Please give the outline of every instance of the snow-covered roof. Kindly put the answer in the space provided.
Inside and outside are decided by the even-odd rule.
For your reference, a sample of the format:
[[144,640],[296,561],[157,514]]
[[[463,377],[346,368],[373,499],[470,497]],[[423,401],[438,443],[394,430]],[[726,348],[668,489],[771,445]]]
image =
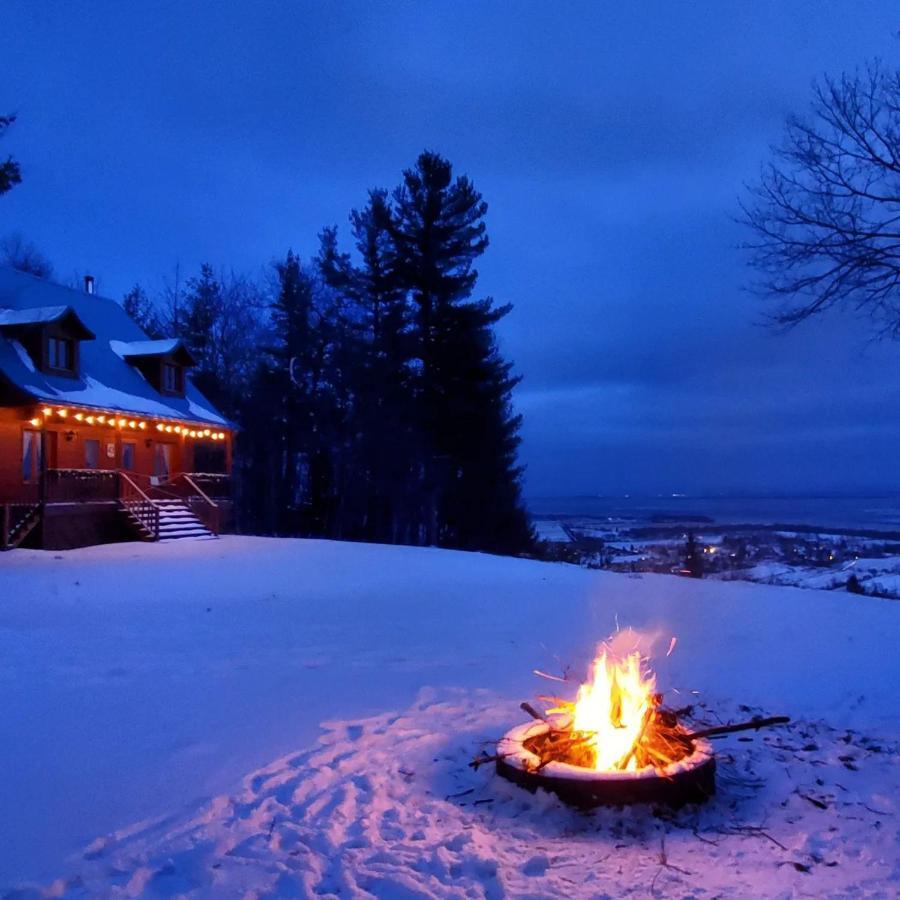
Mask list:
[[134,341],[129,342],[121,341],[110,341],[114,352],[125,358],[144,356],[154,356],[165,355],[173,352],[182,346],[180,339],[174,338],[156,340]]
[[117,302],[94,294],[88,294],[8,268],[0,267],[0,308],[12,319],[6,325],[36,324],[56,320],[45,318],[53,310],[71,311],[97,338],[83,342],[80,348],[80,371],[76,378],[41,372],[34,365],[26,351],[14,336],[0,334],[0,381],[8,381],[16,392],[39,401],[107,410],[120,410],[147,416],[231,426],[229,422],[194,386],[189,375],[185,378],[185,397],[162,395],[113,345],[155,345]]
[[53,322],[62,317],[71,308],[67,306],[50,306],[30,309],[6,309],[0,308],[0,326],[33,324]]
[[128,342],[115,340],[110,342],[112,350],[124,359],[129,360],[151,357],[172,356],[177,357],[182,364],[194,365],[195,361],[189,351],[180,339],[176,338],[139,341]]
[[66,319],[70,320],[74,323],[76,330],[81,332],[81,339],[94,339],[94,333],[86,327],[71,306],[50,306],[20,309],[14,308],[0,308],[0,329],[48,324]]

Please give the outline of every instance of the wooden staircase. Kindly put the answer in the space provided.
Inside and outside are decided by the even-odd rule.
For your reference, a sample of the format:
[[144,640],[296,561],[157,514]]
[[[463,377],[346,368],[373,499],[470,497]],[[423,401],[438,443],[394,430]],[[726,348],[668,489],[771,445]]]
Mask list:
[[20,545],[41,521],[41,509],[40,504],[28,504],[8,503],[0,505],[0,551],[10,550]]
[[187,502],[175,499],[152,500],[159,511],[159,541],[167,541],[188,538],[212,538],[216,537],[200,520],[191,510]]

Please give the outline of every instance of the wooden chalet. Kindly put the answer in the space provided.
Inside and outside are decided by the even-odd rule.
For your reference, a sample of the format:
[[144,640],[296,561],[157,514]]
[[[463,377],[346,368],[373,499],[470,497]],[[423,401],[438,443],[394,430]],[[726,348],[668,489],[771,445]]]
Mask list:
[[190,370],[195,361],[179,339],[150,340],[117,302],[93,294],[93,280],[86,277],[84,293],[7,268],[0,268],[0,550],[22,545],[60,549],[121,540],[154,540],[218,535],[230,518],[230,480],[233,427],[192,384]]

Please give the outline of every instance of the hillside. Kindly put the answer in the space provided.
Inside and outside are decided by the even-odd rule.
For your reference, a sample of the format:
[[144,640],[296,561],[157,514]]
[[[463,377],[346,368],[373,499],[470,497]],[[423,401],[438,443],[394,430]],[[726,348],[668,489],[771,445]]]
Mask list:
[[[625,893],[751,891],[758,896],[794,891],[883,893],[899,875],[897,857],[900,718],[895,700],[899,670],[900,608],[892,601],[792,588],[586,571],[575,567],[437,550],[307,541],[228,537],[215,542],[107,546],[63,553],[16,551],[0,557],[0,702],[6,815],[0,817],[0,893],[15,885],[50,885],[71,896],[261,891],[391,897]],[[617,622],[678,637],[675,652],[656,666],[662,689],[690,697],[702,719],[747,717],[741,707],[793,716],[791,728],[720,743],[719,795],[706,807],[661,821],[643,810],[576,815],[548,797],[533,797],[466,765],[486,741],[523,719],[517,704],[545,688],[531,670],[580,672]]]

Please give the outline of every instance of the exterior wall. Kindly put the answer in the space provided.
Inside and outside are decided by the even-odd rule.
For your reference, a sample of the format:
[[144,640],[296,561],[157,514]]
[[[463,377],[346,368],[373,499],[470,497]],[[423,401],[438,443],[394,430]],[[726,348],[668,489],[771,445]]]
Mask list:
[[[149,419],[147,429],[117,428],[96,424],[88,425],[75,419],[73,410],[63,419],[54,413],[43,422],[42,405],[23,407],[0,407],[0,502],[29,498],[37,490],[23,484],[22,465],[23,431],[42,431],[48,469],[87,469],[86,445],[88,440],[100,441],[96,469],[114,470],[123,468],[123,446],[127,443],[134,444],[134,464],[130,471],[136,483],[146,491],[155,472],[157,444],[170,445],[170,474],[194,471],[194,446],[198,440],[173,433],[160,433]],[[214,444],[224,449],[225,473],[230,473],[232,435],[226,431],[226,439]],[[42,423],[38,428],[30,424],[31,418],[40,418]]]
[[134,534],[128,526],[123,513],[116,503],[72,503],[68,504],[51,504],[46,506],[39,528],[29,537],[34,545],[49,550],[61,550],[106,543],[122,542],[134,539]]

